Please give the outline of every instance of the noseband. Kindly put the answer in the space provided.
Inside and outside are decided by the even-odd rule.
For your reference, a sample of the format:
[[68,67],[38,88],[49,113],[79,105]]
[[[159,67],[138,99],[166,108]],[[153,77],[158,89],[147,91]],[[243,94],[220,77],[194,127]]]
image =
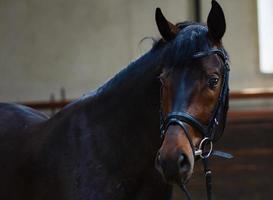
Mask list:
[[[212,192],[211,171],[208,167],[208,158],[213,155],[225,158],[232,158],[232,155],[221,151],[213,151],[213,142],[217,136],[223,133],[223,129],[219,129],[219,122],[226,123],[221,121],[226,114],[228,106],[228,101],[229,89],[228,85],[229,73],[230,70],[228,62],[228,57],[223,49],[212,48],[212,49],[203,52],[199,52],[191,56],[189,60],[192,60],[200,58],[209,56],[215,54],[219,56],[224,63],[223,67],[224,67],[222,78],[223,78],[220,94],[212,115],[211,119],[209,121],[208,125],[204,125],[194,117],[188,113],[184,112],[171,112],[167,114],[166,118],[164,118],[162,112],[162,107],[160,110],[161,126],[160,124],[161,137],[164,137],[166,131],[170,125],[177,125],[181,127],[184,131],[187,138],[191,146],[194,158],[200,157],[203,161],[205,177],[206,178],[207,198],[208,200],[212,200]],[[203,138],[200,143],[198,149],[194,146],[190,136],[188,129],[185,124],[187,124],[194,128],[201,134]],[[190,195],[184,184],[182,184],[181,187],[188,199],[192,199]]]

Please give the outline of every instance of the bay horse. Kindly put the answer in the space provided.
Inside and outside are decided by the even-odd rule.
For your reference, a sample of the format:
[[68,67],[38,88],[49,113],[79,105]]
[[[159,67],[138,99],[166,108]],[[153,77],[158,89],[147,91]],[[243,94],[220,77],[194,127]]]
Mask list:
[[[157,41],[151,50],[132,63],[95,91],[85,95],[67,106],[50,118],[40,112],[24,106],[10,103],[0,103],[0,199],[7,200],[122,200],[146,200],[151,199],[164,200],[171,199],[172,184],[185,184],[192,174],[196,155],[195,150],[204,138],[204,133],[209,143],[216,141],[221,135],[224,129],[228,104],[228,89],[226,64],[227,56],[221,41],[226,29],[224,14],[220,6],[216,1],[212,1],[212,6],[207,19],[207,25],[191,22],[185,22],[174,25],[165,18],[159,8],[156,9],[156,23],[162,38]],[[160,126],[164,137],[160,137]]]

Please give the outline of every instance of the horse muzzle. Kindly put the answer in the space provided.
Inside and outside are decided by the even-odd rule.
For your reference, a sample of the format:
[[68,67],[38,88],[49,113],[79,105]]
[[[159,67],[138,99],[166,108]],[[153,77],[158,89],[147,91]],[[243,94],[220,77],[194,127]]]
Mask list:
[[182,183],[186,183],[189,179],[191,177],[192,171],[191,162],[190,164],[189,160],[185,154],[181,153],[177,153],[176,157],[171,158],[165,157],[167,156],[162,153],[162,155],[159,151],[155,159],[155,166],[157,170],[158,170],[165,181],[166,182],[170,184],[176,184],[180,185]]
[[180,127],[175,125],[171,125],[168,129],[161,147],[159,150],[155,159],[155,166],[162,176],[164,180],[168,183],[175,184],[173,183],[179,184],[184,183],[188,181],[192,174],[194,163],[194,159],[192,149],[187,137],[183,132],[183,131]]

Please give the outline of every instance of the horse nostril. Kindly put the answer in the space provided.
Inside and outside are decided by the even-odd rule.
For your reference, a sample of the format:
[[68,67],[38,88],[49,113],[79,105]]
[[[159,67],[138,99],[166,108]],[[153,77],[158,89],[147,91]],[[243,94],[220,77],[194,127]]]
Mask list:
[[188,160],[186,155],[182,154],[181,153],[178,159],[178,166],[181,172],[188,172],[186,171],[190,170],[190,165],[189,160]]
[[178,159],[178,164],[179,168],[183,167],[185,160],[185,156],[182,154],[181,154]]

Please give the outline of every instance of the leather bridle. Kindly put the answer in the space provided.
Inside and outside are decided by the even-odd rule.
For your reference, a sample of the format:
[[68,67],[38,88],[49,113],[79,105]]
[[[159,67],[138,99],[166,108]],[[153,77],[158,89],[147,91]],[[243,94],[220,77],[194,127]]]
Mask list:
[[[208,158],[213,155],[225,158],[232,158],[232,155],[221,151],[213,151],[213,142],[217,136],[221,135],[224,128],[221,128],[221,123],[225,123],[227,110],[228,110],[229,88],[228,84],[229,74],[230,69],[228,61],[228,57],[224,50],[220,48],[212,48],[211,50],[196,53],[187,60],[193,60],[209,56],[215,54],[219,56],[223,62],[223,67],[222,82],[220,94],[212,115],[211,119],[209,121],[208,125],[204,125],[193,116],[186,112],[177,112],[175,111],[168,113],[166,117],[163,116],[162,107],[161,104],[160,112],[161,126],[160,124],[161,137],[164,137],[166,131],[170,125],[178,125],[183,129],[186,136],[191,146],[194,158],[200,157],[203,161],[205,177],[206,178],[207,198],[208,200],[212,200],[212,192],[211,171],[208,166]],[[185,124],[187,124],[194,128],[201,134],[203,138],[200,143],[198,149],[194,146],[187,127]],[[188,199],[192,199],[190,195],[184,184],[182,184],[181,187]]]

